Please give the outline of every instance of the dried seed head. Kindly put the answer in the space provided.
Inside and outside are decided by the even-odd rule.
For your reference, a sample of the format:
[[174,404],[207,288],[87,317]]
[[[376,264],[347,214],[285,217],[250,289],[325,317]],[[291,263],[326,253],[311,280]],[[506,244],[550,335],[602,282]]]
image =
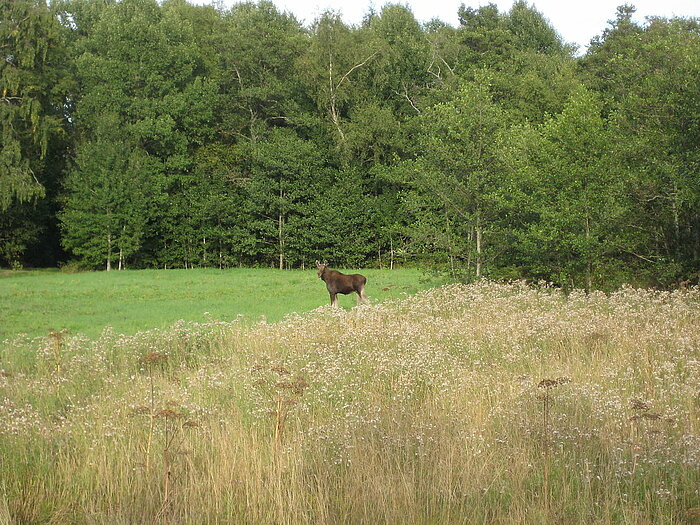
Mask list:
[[156,416],[158,417],[162,417],[166,419],[176,419],[181,418],[184,416],[182,414],[175,411],[171,409],[163,409],[156,412]]
[[650,405],[647,403],[639,399],[635,399],[631,400],[631,405],[634,410],[640,410],[645,411],[650,409]]
[[150,407],[144,406],[137,406],[132,409],[132,414],[137,415],[149,414],[151,411]]
[[301,394],[309,385],[306,381],[304,377],[300,375],[298,375],[295,379],[294,383],[295,389],[295,393],[297,393]]
[[571,379],[565,376],[562,376],[555,379],[543,379],[538,385],[539,388],[547,388],[547,389],[551,388],[571,382]]
[[270,368],[270,370],[277,373],[281,375],[288,375],[291,373],[288,369],[281,365],[275,365]]
[[141,357],[141,361],[143,364],[150,365],[155,365],[163,363],[167,360],[168,356],[166,354],[158,352],[150,352]]
[[645,419],[650,420],[657,420],[661,419],[661,415],[656,413],[643,412],[639,414],[636,414],[629,419],[634,420]]

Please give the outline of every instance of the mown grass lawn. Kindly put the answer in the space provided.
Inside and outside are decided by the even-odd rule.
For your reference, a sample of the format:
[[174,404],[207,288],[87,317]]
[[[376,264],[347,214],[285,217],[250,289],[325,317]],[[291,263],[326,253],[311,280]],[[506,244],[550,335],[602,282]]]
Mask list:
[[[95,338],[108,326],[119,333],[132,334],[142,330],[167,327],[179,320],[199,322],[212,319],[229,321],[241,316],[256,322],[262,317],[271,322],[279,321],[287,314],[312,310],[329,302],[324,283],[317,277],[315,270],[282,271],[270,269],[200,269],[196,270],[150,270],[77,273],[71,274],[55,271],[0,271],[0,340],[24,333],[32,337],[46,335],[51,331],[66,330],[73,334],[79,333]],[[394,270],[361,270],[368,277],[367,294],[372,302],[389,299],[441,284],[438,279],[414,269]],[[340,297],[340,305],[347,309],[356,304],[356,295]]]

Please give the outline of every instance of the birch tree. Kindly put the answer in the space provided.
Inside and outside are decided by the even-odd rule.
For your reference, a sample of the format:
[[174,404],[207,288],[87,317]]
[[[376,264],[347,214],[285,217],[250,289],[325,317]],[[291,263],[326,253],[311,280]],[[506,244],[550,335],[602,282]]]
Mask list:
[[38,173],[42,168],[41,162],[46,156],[50,139],[61,130],[63,118],[61,113],[66,89],[65,80],[59,69],[63,54],[57,23],[43,0],[0,0],[0,131],[2,135],[2,144],[0,148],[0,212],[6,210],[14,200],[24,202],[45,196],[45,192]]
[[[457,232],[463,234],[464,243],[459,251],[459,256],[468,273],[478,278],[484,275],[490,246],[497,244],[497,239],[488,237],[492,231],[491,224],[495,217],[492,195],[497,189],[502,173],[499,166],[497,154],[500,134],[506,125],[505,116],[492,100],[485,81],[481,83],[463,82],[447,101],[434,106],[423,114],[419,144],[421,153],[413,165],[414,183],[420,190],[433,194],[443,205],[450,228],[458,228]],[[451,233],[447,238],[454,239],[455,233]],[[457,254],[452,248],[450,253]]]

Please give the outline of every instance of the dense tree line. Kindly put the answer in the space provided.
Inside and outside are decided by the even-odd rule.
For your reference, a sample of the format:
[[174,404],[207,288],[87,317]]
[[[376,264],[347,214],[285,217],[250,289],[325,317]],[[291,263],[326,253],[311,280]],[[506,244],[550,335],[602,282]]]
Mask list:
[[465,280],[477,277],[543,279],[567,286],[610,287],[626,282],[664,286],[699,277],[700,243],[700,24],[696,18],[650,18],[643,24],[633,22],[634,8],[625,4],[584,55],[578,55],[534,7],[520,0],[504,13],[494,5],[459,9],[459,28],[435,20],[421,26],[405,6],[387,4],[378,12],[369,12],[360,26],[347,26],[335,12],[324,13],[308,28],[266,0],[231,7],[199,6],[173,0],[0,0],[0,117],[3,139],[0,155],[0,263],[12,267],[71,263],[95,269],[261,266],[304,267],[319,257],[344,266],[410,264],[435,267]]

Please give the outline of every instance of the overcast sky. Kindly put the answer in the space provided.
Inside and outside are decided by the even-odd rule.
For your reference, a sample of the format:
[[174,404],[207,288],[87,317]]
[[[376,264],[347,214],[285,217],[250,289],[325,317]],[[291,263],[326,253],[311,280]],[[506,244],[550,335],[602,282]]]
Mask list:
[[[671,16],[700,17],[700,0],[590,0],[579,2],[568,0],[529,0],[545,16],[566,41],[580,46],[579,52],[584,52],[591,38],[602,33],[607,25],[608,20],[614,19],[617,5],[629,2],[637,7],[636,19],[642,23],[646,16]],[[320,13],[329,8],[341,13],[345,22],[351,24],[359,24],[371,6],[378,12],[387,1],[383,0],[272,0],[281,10],[292,12],[298,20],[308,25],[316,19]],[[474,8],[488,4],[489,0],[482,1],[456,0],[406,0],[394,2],[410,7],[418,21],[423,22],[436,18],[453,25],[458,25],[457,12],[461,3]],[[492,0],[502,12],[509,10],[514,0]],[[226,7],[230,7],[239,0],[219,0]],[[210,4],[212,0],[190,0],[199,4]]]

